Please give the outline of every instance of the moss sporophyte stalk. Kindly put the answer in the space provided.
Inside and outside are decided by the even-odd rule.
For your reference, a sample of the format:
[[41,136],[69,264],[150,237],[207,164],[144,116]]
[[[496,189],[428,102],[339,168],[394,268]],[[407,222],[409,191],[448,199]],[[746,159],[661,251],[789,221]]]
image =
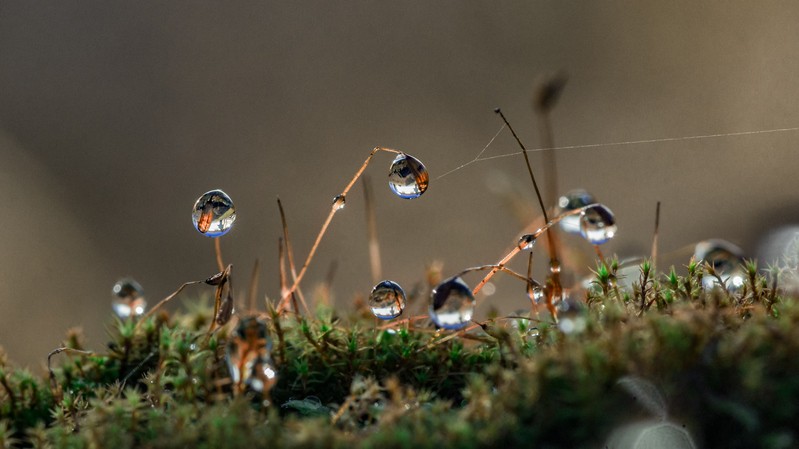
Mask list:
[[[233,289],[234,267],[224,263],[220,240],[232,230],[238,212],[229,196],[217,188],[201,195],[190,215],[196,231],[214,239],[218,273],[202,273],[147,310],[142,287],[133,279],[121,279],[112,289],[114,316],[108,344],[85,342],[79,331],[70,331],[63,345],[50,352],[44,377],[16,367],[0,351],[0,447],[111,448],[144,447],[394,448],[637,447],[797,447],[799,439],[794,420],[799,413],[799,302],[793,286],[799,278],[795,264],[774,265],[765,270],[745,258],[737,247],[720,240],[701,241],[685,267],[657,271],[657,224],[651,256],[629,264],[603,256],[599,248],[622,230],[609,208],[583,189],[568,192],[547,208],[543,196],[536,195],[545,223],[536,232],[508,237],[510,250],[496,262],[444,274],[440,265],[429,266],[426,279],[408,289],[380,275],[379,250],[370,251],[376,286],[352,307],[330,308],[321,293],[305,294],[300,286],[334,215],[344,210],[347,196],[378,152],[393,153],[388,176],[389,189],[402,199],[419,199],[429,187],[430,175],[420,160],[401,151],[376,146],[332,203],[329,213],[302,265],[296,265],[283,204],[277,200],[283,229],[279,249],[281,287],[276,296],[258,302],[258,270],[254,268],[247,296]],[[555,229],[581,235],[598,254],[592,277],[568,282]],[[507,315],[477,313],[476,307],[490,296],[478,294],[500,273],[518,281],[516,294],[530,298],[529,309]],[[543,235],[549,261],[546,280],[532,279],[532,255]],[[527,274],[516,272],[507,265],[522,251],[528,254]],[[538,113],[546,115],[558,95],[548,90],[539,98]],[[181,295],[182,310],[170,315],[161,307]],[[481,272],[482,278],[472,287],[464,280]],[[376,231],[370,230],[370,245],[377,245]],[[538,193],[531,165],[527,170]]]

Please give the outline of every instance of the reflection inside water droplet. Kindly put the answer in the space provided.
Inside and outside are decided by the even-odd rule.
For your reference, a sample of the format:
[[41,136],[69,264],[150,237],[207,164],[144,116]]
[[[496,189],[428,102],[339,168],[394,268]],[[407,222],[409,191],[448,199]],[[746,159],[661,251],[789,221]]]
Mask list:
[[394,193],[400,197],[406,199],[412,199],[417,198],[425,192],[428,186],[429,180],[429,175],[423,164],[417,159],[412,156],[402,153],[395,158],[390,167],[389,178],[389,186]]
[[236,218],[235,208],[231,199],[226,193],[220,190],[212,190],[202,195],[195,203],[192,214],[192,221],[196,229],[201,233],[209,237],[218,237],[227,233],[231,228]]
[[125,319],[134,316],[141,316],[145,311],[147,303],[143,296],[143,290],[140,284],[134,280],[129,278],[125,278],[116,282],[112,289],[113,296],[112,303],[112,307],[114,311],[120,318]]
[[597,205],[582,212],[580,216],[580,230],[583,237],[590,243],[596,245],[600,245],[605,243],[613,238],[617,230],[613,213],[605,205]]
[[404,291],[399,284],[389,280],[384,280],[376,285],[372,290],[368,300],[369,307],[374,315],[379,319],[388,320],[398,317],[404,309],[406,302],[406,296]]
[[336,210],[340,210],[344,208],[346,204],[346,197],[343,195],[338,195],[334,198],[333,202],[333,206]]
[[263,321],[253,317],[248,317],[241,320],[234,333],[230,336],[226,349],[226,360],[230,373],[231,379],[237,391],[252,391],[258,393],[266,393],[277,383],[277,371],[270,357],[270,346],[266,334],[266,325]]
[[519,250],[532,250],[534,247],[536,242],[536,238],[534,234],[526,234],[519,238],[518,245]]
[[585,315],[584,305],[568,296],[568,292],[564,292],[564,298],[557,304],[558,314],[558,327],[564,334],[578,334],[586,330],[587,323]]
[[[561,215],[578,209],[596,202],[594,196],[582,189],[576,189],[568,192],[559,198],[556,210],[556,215]],[[577,214],[562,218],[559,224],[562,230],[571,234],[580,234],[580,216]]]
[[528,288],[528,297],[536,304],[541,304],[545,297],[545,293],[543,287],[534,284],[531,288]]
[[[744,262],[744,255],[743,250],[731,243],[721,239],[710,239],[697,243],[695,248],[694,257],[699,261],[706,262],[711,265],[713,269],[725,284],[728,291],[732,292],[736,292],[743,288],[747,275],[742,265]],[[705,274],[702,279],[703,288],[710,290],[719,285],[719,281],[716,277],[709,274]]]
[[475,299],[470,288],[464,282],[460,277],[455,277],[444,281],[434,288],[431,295],[432,303],[429,310],[430,316],[436,325],[445,329],[456,330],[465,327],[472,318],[474,311]]

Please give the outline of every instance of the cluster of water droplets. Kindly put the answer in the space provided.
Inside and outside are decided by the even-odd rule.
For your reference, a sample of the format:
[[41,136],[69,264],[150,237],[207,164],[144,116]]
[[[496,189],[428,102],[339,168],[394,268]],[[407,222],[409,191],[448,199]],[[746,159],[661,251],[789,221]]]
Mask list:
[[192,221],[196,229],[202,234],[208,237],[218,237],[223,235],[230,231],[236,218],[236,213],[234,205],[231,199],[226,193],[221,190],[211,190],[198,198],[194,205],[192,212]]
[[122,319],[126,319],[144,314],[147,304],[143,294],[143,289],[140,284],[133,279],[129,278],[124,278],[116,282],[112,288],[112,307],[117,316]]
[[416,158],[407,154],[401,153],[396,156],[390,167],[388,179],[389,179],[389,186],[393,192],[401,198],[408,199],[412,199],[417,198],[425,192],[429,183],[429,175],[427,170],[423,164]]
[[429,308],[429,316],[438,327],[451,330],[463,329],[471,320],[473,316],[475,307],[475,299],[469,286],[459,277],[454,277],[445,280],[439,284],[432,290],[431,297],[431,304]]
[[234,387],[240,392],[253,392],[261,394],[267,393],[277,382],[277,370],[271,358],[271,344],[267,336],[267,327],[265,322],[255,317],[245,317],[240,322],[228,340],[226,351],[226,361]]
[[406,305],[406,294],[400,285],[395,282],[388,280],[384,280],[374,286],[369,297],[368,302],[371,312],[379,319],[387,320],[395,318],[401,315]]

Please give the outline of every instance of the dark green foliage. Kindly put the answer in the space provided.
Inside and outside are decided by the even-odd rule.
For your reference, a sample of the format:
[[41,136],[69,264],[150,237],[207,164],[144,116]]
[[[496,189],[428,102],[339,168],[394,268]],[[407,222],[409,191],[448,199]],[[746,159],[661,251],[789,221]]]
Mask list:
[[[564,334],[543,311],[539,319],[497,319],[454,339],[425,328],[376,329],[373,319],[337,320],[329,310],[319,309],[316,317],[267,314],[273,355],[280,379],[267,397],[234,394],[223,357],[229,326],[207,335],[211,311],[205,307],[189,306],[190,312],[170,318],[162,315],[136,328],[133,322],[115,322],[109,349],[98,354],[66,350],[56,356],[55,382],[15,368],[0,356],[0,447],[111,448],[146,447],[394,448],[599,447],[640,420],[667,422],[687,432],[697,447],[797,447],[799,440],[794,418],[799,415],[799,302],[778,290],[776,269],[763,276],[754,263],[746,263],[744,287],[735,290],[723,285],[711,291],[702,290],[702,276],[717,276],[708,267],[691,260],[685,275],[655,273],[650,263],[644,261],[638,281],[627,291],[617,286],[617,263],[598,265],[596,286],[588,296],[584,331]],[[85,350],[74,334],[66,340],[72,349]]]

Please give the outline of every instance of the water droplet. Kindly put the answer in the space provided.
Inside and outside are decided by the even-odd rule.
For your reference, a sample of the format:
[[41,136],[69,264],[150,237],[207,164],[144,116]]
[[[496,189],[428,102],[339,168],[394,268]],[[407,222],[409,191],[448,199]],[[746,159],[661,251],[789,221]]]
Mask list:
[[456,330],[465,327],[472,318],[474,311],[475,299],[469,286],[459,277],[447,279],[434,288],[431,295],[432,303],[430,306],[429,313],[431,318],[437,326],[445,329]]
[[132,316],[141,316],[145,311],[147,303],[143,296],[143,290],[140,284],[134,280],[129,278],[118,280],[112,288],[113,298],[112,303],[112,307],[115,313],[122,319],[126,319]]
[[377,318],[385,320],[396,318],[403,312],[406,302],[406,296],[404,291],[400,285],[390,280],[385,280],[374,286],[369,297],[368,302],[370,308],[372,312]]
[[536,304],[541,304],[545,297],[545,292],[542,287],[537,285],[533,285],[532,288],[528,288],[528,297]]
[[564,334],[578,334],[586,330],[587,322],[585,316],[584,306],[564,293],[564,298],[557,304],[558,314],[558,327]]
[[739,266],[744,261],[744,253],[740,248],[731,243],[721,239],[709,239],[697,243],[695,247],[694,256],[697,260],[708,262],[718,271],[729,271]]
[[613,213],[605,205],[597,205],[582,212],[580,216],[580,230],[583,237],[590,243],[596,245],[600,245],[605,243],[613,238],[617,230]]
[[345,195],[337,195],[336,197],[335,195],[333,202],[333,206],[336,210],[340,210],[344,208],[346,203],[346,199]]
[[400,197],[406,199],[412,199],[417,198],[425,192],[429,183],[429,176],[428,172],[422,163],[417,159],[409,155],[403,153],[398,155],[391,164],[389,175],[389,186],[394,193]]
[[270,357],[270,346],[267,338],[265,322],[253,317],[248,317],[242,319],[229,339],[227,346],[226,359],[232,381],[237,391],[252,391],[258,393],[266,393],[277,383],[277,371]]
[[[580,208],[597,202],[593,195],[582,189],[576,189],[568,192],[559,198],[556,210],[556,215],[560,215]],[[559,224],[562,230],[571,234],[580,234],[580,216],[576,214],[563,218]]]
[[536,238],[534,234],[526,234],[521,236],[518,242],[518,248],[521,250],[532,250],[534,247],[536,242]]
[[196,202],[193,208],[192,221],[196,229],[201,233],[209,237],[218,237],[227,233],[231,228],[236,218],[235,208],[232,201],[228,195],[220,190],[212,190],[202,195]]
[[[744,259],[744,255],[743,250],[731,243],[721,239],[710,239],[697,243],[695,249],[694,256],[697,260],[709,263],[725,284],[729,292],[734,292],[739,291],[744,285],[747,276],[745,271],[742,266]],[[702,284],[705,289],[710,290],[719,285],[718,279],[714,276],[705,273],[702,279]]]

